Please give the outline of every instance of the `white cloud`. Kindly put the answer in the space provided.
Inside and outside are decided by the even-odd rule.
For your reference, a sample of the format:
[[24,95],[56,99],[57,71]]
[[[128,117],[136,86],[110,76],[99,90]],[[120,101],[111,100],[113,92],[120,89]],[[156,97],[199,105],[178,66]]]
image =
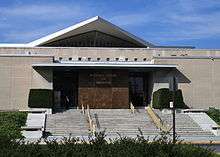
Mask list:
[[67,24],[67,20],[70,25],[88,16],[90,12],[86,8],[86,6],[82,7],[76,4],[75,5],[55,4],[46,4],[42,5],[38,4],[32,4],[30,5],[22,5],[7,7],[0,7],[0,28],[3,30],[0,35],[1,40],[0,42],[10,41],[15,42],[28,42],[40,37],[44,36],[48,34],[63,28]]
[[148,33],[146,29],[143,36],[149,37],[150,36],[152,40],[173,40],[171,41],[197,39],[206,38],[216,36],[220,36],[220,21],[219,19],[220,15],[220,11],[216,10],[211,12],[205,10],[216,6],[218,4],[220,8],[220,1],[215,1],[201,0],[201,2],[189,0],[178,0],[172,1],[167,2],[161,1],[161,5],[154,7],[159,9],[153,9],[143,12],[138,12],[127,14],[123,14],[117,15],[111,18],[111,21],[116,23],[122,26],[130,27],[137,26],[134,28],[143,27],[147,28],[150,23],[159,27],[163,27],[163,28]]
[[60,29],[60,25],[54,25],[50,26],[46,26],[41,28],[32,29],[22,30],[21,31],[17,30],[13,30],[6,32],[8,33],[3,34],[3,37],[4,41],[8,41],[25,42],[30,42],[34,40],[47,35],[51,33],[53,33],[53,31],[56,31]]
[[15,18],[20,18],[38,20],[57,20],[61,19],[74,18],[82,16],[84,16],[85,12],[79,5],[70,6],[61,4],[57,4],[47,5],[49,4],[41,5],[37,4],[33,4],[31,5],[25,5],[15,6],[4,8],[0,8],[0,17]]
[[[140,29],[141,35],[147,39],[158,41],[161,40],[171,40],[175,41],[180,40],[199,39],[214,36],[220,36],[220,10],[212,10],[213,7],[220,6],[220,1],[216,0],[202,0],[198,1],[186,0],[168,0],[170,1],[159,0],[153,7],[149,2],[145,7],[144,5],[140,6],[141,10],[136,9],[132,10],[123,10],[115,12],[108,8],[104,7],[98,7],[95,5],[88,5],[77,3],[71,4],[67,3],[43,4],[20,5],[8,7],[0,7],[0,28],[5,30],[0,35],[4,37],[4,40],[13,41],[29,41],[53,31],[63,28],[68,20],[70,25],[78,21],[95,15],[99,13],[105,12],[105,17],[114,24],[131,29],[131,28]],[[148,28],[153,25],[158,28],[151,28],[152,32],[148,32]],[[57,24],[62,23],[61,28],[58,28]]]
[[136,13],[132,14],[127,14],[114,16],[108,19],[112,22],[112,23],[117,24],[121,26],[134,26],[141,25],[145,24],[149,22],[152,22],[153,19],[152,18],[150,15],[151,14],[143,13]]

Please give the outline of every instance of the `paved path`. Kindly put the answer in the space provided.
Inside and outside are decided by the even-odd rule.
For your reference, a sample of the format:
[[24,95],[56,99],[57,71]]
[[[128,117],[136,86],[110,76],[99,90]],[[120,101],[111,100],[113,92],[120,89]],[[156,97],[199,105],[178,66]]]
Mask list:
[[208,131],[212,131],[212,126],[217,126],[217,124],[205,113],[187,113],[187,115],[188,115],[203,129],[201,130]]
[[[182,113],[176,113],[176,130],[178,137],[179,135],[181,139],[184,139],[188,141],[199,139],[203,139],[208,140],[206,141],[212,140],[216,137],[215,136],[210,130],[203,130],[188,114]],[[159,110],[155,110],[155,111],[161,119],[171,127],[172,125],[172,114],[168,113],[163,113]]]
[[[46,116],[45,113],[28,113],[26,123],[26,128],[33,128],[29,130],[23,130],[22,133],[23,136],[28,139],[37,139],[41,138],[43,134],[43,130],[45,126],[45,120]],[[37,129],[32,130],[34,128],[39,128],[36,130]]]

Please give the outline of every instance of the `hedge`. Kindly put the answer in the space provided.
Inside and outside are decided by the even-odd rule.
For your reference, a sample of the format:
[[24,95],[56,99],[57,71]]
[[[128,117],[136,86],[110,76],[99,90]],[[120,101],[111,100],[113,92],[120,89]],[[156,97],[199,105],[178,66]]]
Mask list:
[[218,109],[210,107],[208,111],[207,112],[207,113],[211,119],[212,118],[219,126],[220,124],[220,109]]
[[[153,108],[160,109],[166,108],[170,108],[170,102],[173,101],[173,92],[171,91],[167,88],[162,88],[158,90],[153,93]],[[175,108],[187,108],[187,107],[184,102],[183,100],[182,91],[180,89],[175,92]]]
[[21,138],[22,136],[20,130],[21,132],[21,126],[24,126],[26,122],[27,114],[26,112],[0,112],[0,136],[8,137],[8,138],[12,139]]
[[145,139],[141,136],[131,139],[132,138],[123,137],[116,139],[106,140],[104,135],[99,135],[94,138],[88,138],[89,142],[75,139],[69,139],[67,138],[62,141],[58,142],[54,141],[46,141],[46,144],[44,145],[39,144],[40,141],[34,144],[28,143],[27,144],[20,142],[20,143],[10,140],[6,138],[0,138],[0,156],[33,157],[55,157],[53,156],[62,157],[68,157],[72,156],[77,157],[122,157],[120,156],[127,157],[215,157],[216,154],[208,148],[205,149],[201,147],[190,144],[186,144],[178,143],[174,144],[170,141],[164,140],[165,138],[158,139],[151,142]]
[[28,106],[32,108],[52,108],[52,90],[48,89],[30,89],[28,102]]

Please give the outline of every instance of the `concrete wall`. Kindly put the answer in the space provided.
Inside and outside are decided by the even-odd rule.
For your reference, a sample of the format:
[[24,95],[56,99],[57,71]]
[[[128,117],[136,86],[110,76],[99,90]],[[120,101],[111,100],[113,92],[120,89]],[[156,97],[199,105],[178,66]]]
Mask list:
[[122,48],[92,48],[94,47],[88,48],[83,48],[78,47],[74,48],[0,48],[0,55],[3,54],[20,54],[45,55],[49,55],[54,56],[55,61],[56,60],[60,60],[59,59],[61,56],[63,60],[69,60],[70,57],[74,60],[78,60],[78,58],[82,58],[82,60],[86,60],[90,57],[92,61],[96,61],[98,57],[102,59],[99,61],[106,61],[106,58],[110,58],[110,60],[115,60],[115,58],[127,58],[131,61],[134,61],[134,57],[135,58],[139,59],[137,60],[142,62],[145,57],[147,61],[151,61],[152,57],[152,52],[154,51],[148,51],[146,54],[146,49]]
[[[212,59],[206,58],[200,59],[196,58],[192,59],[186,59],[188,58],[182,59],[174,58],[170,59],[164,58],[165,59],[159,58],[155,59],[155,64],[177,64],[178,66],[177,71],[175,71],[175,74],[178,78],[178,88],[182,89],[185,103],[191,108],[204,108],[215,107],[220,108],[220,69],[219,71],[220,63],[220,59]],[[156,79],[158,79],[169,82],[169,76],[174,72],[169,72],[171,73],[164,74],[160,73]],[[160,87],[164,87],[168,85],[168,82],[166,85],[163,83],[155,83],[154,89],[156,90]]]
[[0,56],[0,110],[10,110],[27,109],[29,89],[34,88],[45,88],[52,89],[52,74],[51,70],[41,70],[41,73],[44,73],[48,77],[47,81],[43,76],[45,75],[42,75],[34,69],[32,67],[32,63],[52,62],[52,57],[33,57],[17,56],[11,57],[13,56]]
[[[106,61],[106,58],[110,58],[110,60],[115,60],[115,58],[127,58],[132,62],[136,57],[139,61],[143,61],[146,57],[146,64],[153,60],[155,64],[178,64],[178,70],[176,73],[179,77],[180,81],[179,86],[183,91],[184,99],[187,105],[192,108],[206,108],[213,106],[220,108],[220,73],[219,69],[220,65],[220,50],[207,50],[173,49],[158,49],[136,48],[79,48],[81,47],[73,48],[55,48],[37,47],[35,48],[0,48],[0,72],[1,76],[0,79],[0,109],[22,109],[27,107],[27,97],[30,88],[52,88],[52,72],[49,70],[45,70],[33,69],[31,66],[32,63],[49,63],[53,61],[53,56],[57,61],[61,56],[63,60],[69,60],[69,57],[76,61],[80,57],[84,60],[91,58],[92,60],[96,60],[101,57],[101,61]],[[168,87],[169,78],[173,71],[162,69],[154,70],[152,77],[153,91],[163,87]]]
[[138,58],[138,61],[142,61],[144,57],[148,59],[146,60],[150,60],[154,57],[174,57],[172,58],[179,57],[197,57],[204,56],[202,57],[212,56],[216,56],[220,57],[220,50],[213,50],[185,49],[169,49],[159,48],[155,49],[151,48],[108,48],[86,47],[74,47],[70,48],[66,47],[60,47],[54,48],[50,47],[46,47],[24,48],[4,48],[0,47],[0,55],[3,54],[8,54],[6,55],[12,54],[16,54],[20,55],[22,54],[29,55],[27,54],[38,55],[47,55],[54,56],[56,60],[57,59],[61,56],[64,60],[68,60],[70,56],[74,59],[78,59],[78,57],[90,57],[93,59],[91,60],[96,60],[98,57],[105,61],[106,59],[107,58],[114,59],[117,57],[126,57],[130,59],[128,60],[134,60],[134,58]]

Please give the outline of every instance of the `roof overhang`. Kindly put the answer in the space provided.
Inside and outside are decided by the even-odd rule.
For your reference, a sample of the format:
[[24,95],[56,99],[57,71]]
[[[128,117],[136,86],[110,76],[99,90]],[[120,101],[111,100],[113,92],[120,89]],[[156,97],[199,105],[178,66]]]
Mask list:
[[54,33],[46,36],[34,41],[27,44],[27,46],[33,47],[37,46],[41,46],[45,44],[49,43],[66,38],[76,35],[84,33],[95,30],[126,40],[140,46],[145,47],[150,47],[154,46],[154,45],[141,39],[130,33],[111,23],[97,16],[94,17],[74,25],[67,28]]
[[177,68],[177,65],[171,64],[155,64],[143,62],[84,62],[76,61],[78,62],[74,62],[56,63],[42,63],[32,64],[32,67],[41,67],[48,68],[59,67],[70,67],[80,69],[89,69],[106,68],[113,68],[111,69],[120,68],[145,68]]

